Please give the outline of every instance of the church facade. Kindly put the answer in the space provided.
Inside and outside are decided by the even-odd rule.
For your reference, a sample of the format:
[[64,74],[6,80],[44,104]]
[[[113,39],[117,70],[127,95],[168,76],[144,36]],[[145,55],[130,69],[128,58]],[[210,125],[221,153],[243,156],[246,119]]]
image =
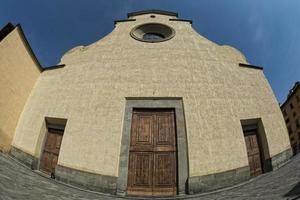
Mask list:
[[88,46],[80,46],[72,49],[63,56],[60,67],[42,72],[28,99],[18,123],[12,145],[11,154],[31,167],[49,174],[61,181],[88,189],[120,195],[165,196],[206,192],[233,185],[278,168],[290,158],[291,150],[288,134],[279,106],[261,67],[250,65],[239,51],[229,46],[220,46],[199,35],[191,26],[192,21],[178,18],[177,13],[153,10],[128,13],[128,19],[116,21],[114,30],[104,38]]

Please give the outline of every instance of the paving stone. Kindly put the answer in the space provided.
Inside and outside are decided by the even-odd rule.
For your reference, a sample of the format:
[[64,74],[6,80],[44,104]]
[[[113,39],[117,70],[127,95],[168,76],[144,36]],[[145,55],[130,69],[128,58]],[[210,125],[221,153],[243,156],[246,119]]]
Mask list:
[[[122,199],[132,199],[132,197],[119,197],[88,191],[62,184],[52,179],[42,176],[17,162],[5,154],[0,154],[0,200],[22,200],[26,199],[35,200],[58,200],[94,200],[99,199],[103,200]],[[240,200],[247,199],[259,199],[263,200],[268,199],[276,200],[278,199],[293,200],[300,199],[300,154],[291,159],[289,163],[277,170],[255,178],[238,186],[228,189],[220,190],[212,193],[193,195],[189,195],[177,197],[179,199],[188,199],[211,200],[217,199],[222,200],[236,199]]]

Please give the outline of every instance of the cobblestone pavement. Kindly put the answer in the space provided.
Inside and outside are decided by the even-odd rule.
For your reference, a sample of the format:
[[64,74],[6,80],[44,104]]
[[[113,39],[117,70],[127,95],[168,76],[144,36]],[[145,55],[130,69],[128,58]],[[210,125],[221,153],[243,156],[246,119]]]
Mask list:
[[[25,200],[29,199],[36,200],[48,200],[52,199],[71,200],[75,200],[118,199],[123,199],[125,198],[117,198],[113,196],[81,190],[59,183],[52,179],[46,178],[34,172],[15,161],[6,155],[0,153],[0,199],[3,200],[19,199]],[[233,188],[221,190],[217,192],[198,195],[186,196],[178,197],[181,199],[197,199],[202,200],[219,199],[221,200],[230,199],[286,199],[293,200],[300,199],[300,154],[292,158],[290,162],[278,170],[265,174]],[[129,197],[125,199],[130,199]]]

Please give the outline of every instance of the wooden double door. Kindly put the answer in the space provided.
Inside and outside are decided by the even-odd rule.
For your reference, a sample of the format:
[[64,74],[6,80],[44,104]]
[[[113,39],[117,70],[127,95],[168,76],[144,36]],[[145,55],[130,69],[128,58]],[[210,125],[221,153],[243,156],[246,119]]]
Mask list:
[[48,128],[48,132],[47,134],[43,152],[40,164],[40,170],[48,174],[51,174],[55,172],[55,168],[57,164],[58,160],[59,153],[62,139],[64,130],[62,129],[60,129]]
[[250,170],[250,174],[252,177],[257,176],[263,173],[262,166],[261,153],[259,141],[257,135],[257,129],[252,129],[245,131],[244,130],[244,134],[247,151],[249,163]]
[[174,110],[134,110],[132,116],[131,139],[129,159],[128,176],[127,194],[131,195],[154,196],[169,196],[177,194],[177,156],[176,139],[175,116]]

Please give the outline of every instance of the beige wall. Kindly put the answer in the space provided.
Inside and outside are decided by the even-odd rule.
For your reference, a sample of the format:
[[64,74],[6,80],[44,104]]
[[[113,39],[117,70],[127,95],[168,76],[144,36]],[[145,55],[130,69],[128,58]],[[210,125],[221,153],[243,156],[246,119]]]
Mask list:
[[0,42],[0,150],[7,151],[9,150],[15,131],[16,126],[20,115],[22,111],[26,101],[34,85],[40,74],[39,68],[29,52],[23,40],[18,26],[11,33]]
[[[147,15],[135,17],[137,21],[118,23],[112,32],[102,39],[87,47],[80,47],[73,49],[63,56],[61,63],[67,64],[65,68],[43,72],[41,77],[31,96],[19,122],[13,145],[39,158],[41,150],[41,144],[45,134],[42,130],[45,116],[49,117],[68,118],[58,163],[64,166],[107,175],[118,176],[119,159],[125,103],[125,97],[182,97],[185,111],[188,144],[190,176],[197,176],[230,170],[248,165],[246,149],[240,119],[261,118],[264,125],[271,157],[290,148],[285,126],[279,107],[270,87],[261,70],[252,69],[239,67],[238,63],[246,63],[244,56],[232,47],[216,45],[194,31],[189,23],[185,22],[169,21],[170,16],[157,15],[154,19]],[[145,43],[134,40],[129,34],[132,28],[140,24],[153,21],[167,24],[175,29],[176,33],[175,37],[165,42],[159,43]]]
[[[285,110],[286,114],[284,117],[285,119],[287,128],[289,128],[290,127],[292,131],[289,135],[291,146],[293,147],[294,153],[296,153],[300,151],[300,127],[297,127],[296,122],[296,120],[299,120],[300,123],[300,108],[299,110],[300,104],[300,92],[299,85],[298,87],[294,93],[290,98],[289,97],[286,103],[281,107],[282,111]],[[293,104],[293,108],[289,105]],[[298,99],[297,97],[298,95]]]

